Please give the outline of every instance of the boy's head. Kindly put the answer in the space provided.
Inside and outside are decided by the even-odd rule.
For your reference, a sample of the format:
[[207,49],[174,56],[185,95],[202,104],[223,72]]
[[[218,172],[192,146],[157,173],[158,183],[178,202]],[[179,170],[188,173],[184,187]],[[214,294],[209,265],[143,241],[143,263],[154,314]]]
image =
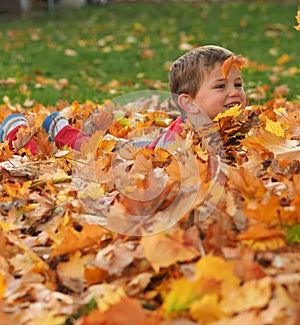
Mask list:
[[210,118],[214,118],[219,112],[223,112],[234,104],[246,105],[246,97],[242,86],[241,69],[238,65],[233,64],[229,65],[229,69],[225,76],[223,66],[225,61],[236,58],[235,54],[228,50],[218,46],[208,45],[199,47],[183,55],[174,62],[169,73],[169,88],[183,116],[193,119],[195,114],[199,114],[199,108],[207,114]]

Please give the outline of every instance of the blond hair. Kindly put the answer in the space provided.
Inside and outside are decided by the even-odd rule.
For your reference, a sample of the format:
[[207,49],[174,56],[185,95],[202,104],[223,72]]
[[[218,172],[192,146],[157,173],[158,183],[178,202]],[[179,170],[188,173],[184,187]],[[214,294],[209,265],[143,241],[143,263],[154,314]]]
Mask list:
[[231,51],[219,46],[210,45],[206,45],[194,49],[178,58],[173,64],[169,73],[169,88],[176,103],[179,95],[184,93],[189,95],[194,98],[196,95],[207,73],[210,73],[217,63],[223,64],[225,60],[234,55]]

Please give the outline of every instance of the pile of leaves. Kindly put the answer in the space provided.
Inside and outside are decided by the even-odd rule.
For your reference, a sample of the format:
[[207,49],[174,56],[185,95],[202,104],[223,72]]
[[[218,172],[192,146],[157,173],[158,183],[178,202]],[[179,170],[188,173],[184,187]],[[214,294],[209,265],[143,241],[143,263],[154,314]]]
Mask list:
[[[32,110],[13,105],[7,100],[1,107],[1,115],[6,116],[12,111],[24,113],[31,123],[30,130],[21,130],[15,146],[19,153],[10,151],[7,143],[1,144],[0,253],[0,323],[25,325],[84,324],[152,325],[199,324],[225,325],[242,324],[280,324],[295,325],[300,323],[299,287],[300,283],[300,146],[299,127],[300,123],[299,102],[289,102],[283,98],[277,98],[262,105],[254,105],[241,110],[236,107],[217,117],[213,130],[195,131],[187,124],[182,125],[181,139],[169,150],[150,149],[133,145],[138,139],[149,140],[153,132],[168,127],[175,118],[171,103],[158,103],[156,98],[126,106],[117,106],[108,101],[101,105],[91,102],[66,104],[62,102],[51,108],[36,103]],[[58,110],[68,118],[70,124],[91,133],[91,140],[76,151],[69,147],[57,148],[48,138],[41,126],[43,120],[52,110]],[[129,195],[148,188],[149,180],[164,188],[156,198],[146,201]],[[182,169],[188,151],[199,172],[189,170],[182,176]],[[38,154],[33,157],[29,151],[21,147],[33,137],[38,145]],[[213,163],[208,149],[214,147],[223,149],[217,168]],[[172,206],[173,201],[177,207],[170,219],[152,218]],[[197,194],[192,203],[188,201],[196,186]],[[142,217],[143,222],[129,222],[135,216]],[[175,201],[183,183],[179,204]],[[218,169],[217,177],[210,177]]]

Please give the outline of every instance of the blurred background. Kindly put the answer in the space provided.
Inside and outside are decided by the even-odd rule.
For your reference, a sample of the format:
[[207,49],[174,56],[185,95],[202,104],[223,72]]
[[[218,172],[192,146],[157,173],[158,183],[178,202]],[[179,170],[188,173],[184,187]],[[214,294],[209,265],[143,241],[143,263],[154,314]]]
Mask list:
[[283,96],[292,101],[299,101],[299,84],[300,70],[299,41],[300,33],[293,27],[297,24],[296,17],[299,1],[206,1],[96,0],[0,0],[0,103],[9,101],[30,107],[36,102],[46,105],[56,105],[57,101],[82,102],[88,100],[100,102],[131,92],[150,89],[168,91],[168,71],[173,61],[186,52],[196,47],[207,44],[214,44],[226,47],[237,53],[242,53],[248,60],[248,66],[243,70],[244,84],[250,103],[263,103]]

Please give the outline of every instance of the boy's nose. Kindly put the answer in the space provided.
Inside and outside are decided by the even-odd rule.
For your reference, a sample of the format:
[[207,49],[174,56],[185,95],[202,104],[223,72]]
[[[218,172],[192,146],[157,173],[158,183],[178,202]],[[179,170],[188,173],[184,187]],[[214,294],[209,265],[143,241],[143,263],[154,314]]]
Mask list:
[[237,88],[233,86],[231,87],[230,87],[228,95],[231,97],[233,97],[237,95],[239,93]]

